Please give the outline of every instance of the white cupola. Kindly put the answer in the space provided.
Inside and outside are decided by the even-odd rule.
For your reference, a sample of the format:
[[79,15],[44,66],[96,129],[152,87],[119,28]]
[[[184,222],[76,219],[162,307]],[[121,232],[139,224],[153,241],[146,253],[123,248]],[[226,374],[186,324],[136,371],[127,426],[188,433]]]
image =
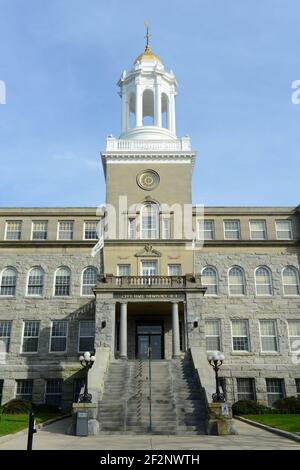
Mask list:
[[152,52],[149,43],[149,34],[147,25],[146,44],[145,51],[135,59],[133,68],[128,72],[124,71],[118,83],[122,100],[122,131],[120,139],[167,140],[171,140],[176,139],[175,102],[175,97],[177,93],[177,82],[172,71],[166,72],[160,58]]

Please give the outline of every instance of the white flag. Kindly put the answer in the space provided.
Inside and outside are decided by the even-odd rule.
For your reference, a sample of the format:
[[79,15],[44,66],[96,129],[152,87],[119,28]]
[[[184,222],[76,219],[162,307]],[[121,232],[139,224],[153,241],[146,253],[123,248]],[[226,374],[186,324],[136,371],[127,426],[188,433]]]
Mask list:
[[91,256],[94,257],[95,257],[98,252],[104,247],[104,240],[103,236],[102,236],[97,243],[93,248],[91,252]]

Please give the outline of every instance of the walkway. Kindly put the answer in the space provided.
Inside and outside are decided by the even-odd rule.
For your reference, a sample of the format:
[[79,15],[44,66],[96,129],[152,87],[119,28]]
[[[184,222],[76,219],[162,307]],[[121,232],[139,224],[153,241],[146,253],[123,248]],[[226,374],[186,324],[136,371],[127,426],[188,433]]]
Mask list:
[[[216,436],[158,436],[140,435],[105,435],[93,437],[83,437],[69,436],[64,434],[71,419],[67,419],[52,424],[37,432],[34,436],[34,442],[33,449],[40,450],[143,450],[248,450],[300,450],[300,444],[291,440],[276,435],[241,422],[235,420],[238,435],[226,436],[222,437]],[[26,449],[27,435],[23,434],[9,439],[7,442],[0,442],[0,450],[15,450]]]

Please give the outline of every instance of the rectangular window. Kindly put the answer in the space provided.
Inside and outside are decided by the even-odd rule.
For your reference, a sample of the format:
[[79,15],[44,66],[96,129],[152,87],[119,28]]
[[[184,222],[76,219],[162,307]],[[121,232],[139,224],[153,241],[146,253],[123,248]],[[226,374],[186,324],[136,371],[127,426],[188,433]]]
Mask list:
[[33,386],[33,380],[29,380],[27,379],[25,380],[16,380],[16,386],[17,384],[16,393],[16,398],[18,399],[22,399],[30,401],[32,400]]
[[0,407],[2,403],[3,388],[4,380],[0,380]]
[[7,221],[6,224],[6,234],[5,239],[8,240],[19,240],[21,239],[21,235],[22,221],[18,220],[19,221]]
[[246,320],[232,320],[232,337],[233,351],[248,351],[250,350],[249,345],[249,332],[248,321]]
[[266,224],[265,220],[252,220],[249,222],[250,226],[250,238],[254,240],[263,240],[267,239]]
[[292,228],[292,224],[290,220],[276,220],[275,223],[276,233],[277,239],[282,240],[292,240],[293,238]]
[[295,352],[299,350],[300,348],[300,320],[289,320],[288,323],[289,346],[291,352]]
[[[295,379],[296,389],[296,393],[298,398],[300,398],[300,378],[296,378],[298,379]],[[1,405],[1,401],[0,403]]]
[[255,400],[255,384],[254,379],[250,378],[237,378],[237,390],[238,400]]
[[267,394],[268,406],[272,407],[275,401],[284,398],[284,384],[283,379],[279,379],[275,378],[276,379],[266,379]]
[[155,284],[158,280],[154,277],[155,278],[151,278],[158,275],[158,266],[157,261],[153,260],[153,261],[148,260],[150,261],[142,261],[141,264],[141,275],[143,276],[142,283],[144,284],[151,285]]
[[9,352],[9,350],[11,335],[12,321],[7,321],[3,320],[5,321],[0,321],[0,353],[5,352]]
[[199,220],[197,225],[198,239],[203,240],[214,240],[215,238],[215,227],[214,220]]
[[38,321],[25,321],[24,324],[23,337],[23,341],[22,352],[29,353],[36,353],[38,350],[38,345],[40,326],[40,322]]
[[128,221],[128,238],[131,239],[136,239],[136,219],[134,218],[130,218]]
[[168,267],[168,275],[171,276],[181,276],[182,274],[181,264],[169,264]]
[[206,319],[205,324],[206,349],[208,351],[220,351],[221,347],[220,340],[220,321],[218,320],[207,320]]
[[97,230],[97,226],[98,222],[96,221],[85,221],[84,224],[84,239],[87,240],[94,240],[98,239]]
[[276,321],[274,320],[260,320],[259,322],[260,326],[261,348],[262,352],[278,352],[278,343],[277,332]]
[[68,322],[59,320],[59,321],[52,321],[51,335],[50,352],[65,352],[67,348],[68,325]]
[[119,264],[117,267],[118,272],[118,276],[130,276],[131,274],[131,265],[129,264]]
[[58,240],[72,240],[73,238],[73,232],[74,222],[72,221],[59,221],[58,226]]
[[60,406],[61,405],[62,393],[62,379],[48,379],[46,380],[46,384],[45,403],[48,405],[56,406]]
[[170,231],[170,218],[163,218],[162,221],[162,225],[163,225],[162,229],[163,233],[163,239],[170,239],[171,234]]
[[94,351],[94,347],[95,327],[95,321],[93,320],[87,320],[83,321],[79,321],[79,351],[82,352],[88,351],[90,352]]
[[238,220],[224,220],[224,238],[228,240],[238,240],[241,238],[240,229],[240,221]]
[[32,240],[47,240],[48,232],[48,221],[33,221],[32,224]]

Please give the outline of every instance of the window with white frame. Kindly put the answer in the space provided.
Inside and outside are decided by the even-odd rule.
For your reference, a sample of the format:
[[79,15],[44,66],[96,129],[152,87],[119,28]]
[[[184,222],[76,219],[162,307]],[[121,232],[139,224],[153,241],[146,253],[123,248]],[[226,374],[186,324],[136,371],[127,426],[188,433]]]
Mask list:
[[10,221],[6,221],[6,225],[5,238],[7,240],[20,240],[21,238],[22,221],[20,220],[12,220]]
[[8,267],[3,270],[1,275],[0,286],[0,295],[3,296],[14,297],[16,294],[17,277],[17,273],[15,269],[14,268]]
[[39,296],[39,297],[43,295],[44,281],[44,273],[43,269],[39,267],[34,267],[36,268],[33,268],[29,271],[27,287],[27,295],[30,296]]
[[277,239],[282,240],[293,240],[292,223],[290,220],[277,220],[275,221],[276,235]]
[[60,379],[47,379],[46,381],[45,398],[45,403],[48,405],[55,406],[59,406],[61,405],[62,395],[62,385],[63,381],[59,378]]
[[79,344],[78,348],[79,352],[83,352],[87,351],[92,352],[94,349],[95,326],[95,321],[93,320],[85,320],[79,322]]
[[242,268],[238,266],[234,266],[229,270],[228,275],[228,279],[229,295],[233,296],[244,295],[246,291],[245,282],[244,272]]
[[59,221],[58,224],[58,240],[72,240],[73,238],[74,221]]
[[237,396],[238,400],[255,400],[255,382],[253,378],[238,378],[236,379],[237,383]]
[[246,351],[246,352],[250,351],[249,330],[248,320],[232,320],[231,325],[232,323],[232,343],[233,351]]
[[255,270],[255,277],[256,295],[261,296],[267,296],[272,295],[273,292],[272,287],[272,279],[271,272],[267,267],[261,266]]
[[68,296],[70,295],[71,275],[70,269],[66,267],[62,267],[57,270],[55,277],[55,296]]
[[142,207],[141,212],[141,239],[155,239],[159,238],[159,213],[157,205],[152,203],[147,203]]
[[182,274],[181,264],[169,264],[168,267],[168,275],[171,276],[181,276]]
[[22,352],[27,353],[36,353],[38,350],[38,344],[40,328],[40,322],[38,321],[24,321],[23,336]]
[[203,240],[214,240],[215,238],[215,225],[214,220],[206,220],[200,219],[202,220],[198,220],[197,227],[197,231],[198,239]]
[[118,276],[130,276],[131,274],[131,265],[129,264],[118,264],[117,268]]
[[266,222],[265,220],[251,220],[250,222],[249,220],[250,228],[250,238],[256,240],[263,240],[267,239]]
[[0,353],[4,353],[9,352],[10,342],[11,337],[12,321],[8,320],[1,320],[0,323]]
[[288,296],[292,296],[299,295],[300,291],[299,282],[299,276],[298,272],[296,268],[292,266],[288,266],[282,270],[282,275],[283,289],[284,295]]
[[290,351],[292,352],[296,352],[300,350],[300,320],[288,320],[288,327],[289,343]]
[[32,221],[32,240],[47,240],[48,234],[48,221]]
[[274,320],[260,320],[259,323],[260,327],[261,349],[262,352],[278,352],[278,338],[276,321]]
[[68,322],[63,320],[59,320],[57,321],[53,321],[52,324],[51,333],[50,352],[65,352],[67,348],[68,325]]
[[224,220],[224,238],[228,240],[238,240],[241,238],[240,227],[240,221],[238,220]]
[[296,378],[295,380],[296,388],[297,397],[300,398],[300,378]]
[[158,276],[158,264],[156,260],[146,260],[141,262],[141,275],[143,276],[142,283],[148,285],[152,285],[156,283],[157,282],[157,278],[153,276]]
[[83,271],[82,280],[82,295],[85,296],[91,296],[93,295],[93,291],[92,289],[96,286],[97,278],[97,272],[96,268],[92,267],[88,267]]
[[207,288],[205,294],[206,295],[218,295],[218,280],[217,271],[214,267],[210,266],[206,266],[202,271],[201,276],[201,282],[203,286]]
[[162,220],[162,225],[163,239],[170,239],[171,235],[171,229],[170,218],[164,217]]
[[266,379],[267,396],[268,406],[272,407],[275,402],[276,401],[280,399],[284,398],[284,383],[283,379],[274,378],[273,378]]
[[16,398],[30,401],[32,400],[33,388],[33,380],[27,379],[23,380],[16,380]]
[[205,324],[206,349],[208,351],[220,351],[221,347],[220,334],[220,321],[218,320],[207,320],[206,319]]
[[133,240],[136,239],[136,218],[129,218],[128,221],[128,238]]
[[84,239],[87,240],[96,240],[98,239],[97,228],[98,221],[85,221],[84,224]]

